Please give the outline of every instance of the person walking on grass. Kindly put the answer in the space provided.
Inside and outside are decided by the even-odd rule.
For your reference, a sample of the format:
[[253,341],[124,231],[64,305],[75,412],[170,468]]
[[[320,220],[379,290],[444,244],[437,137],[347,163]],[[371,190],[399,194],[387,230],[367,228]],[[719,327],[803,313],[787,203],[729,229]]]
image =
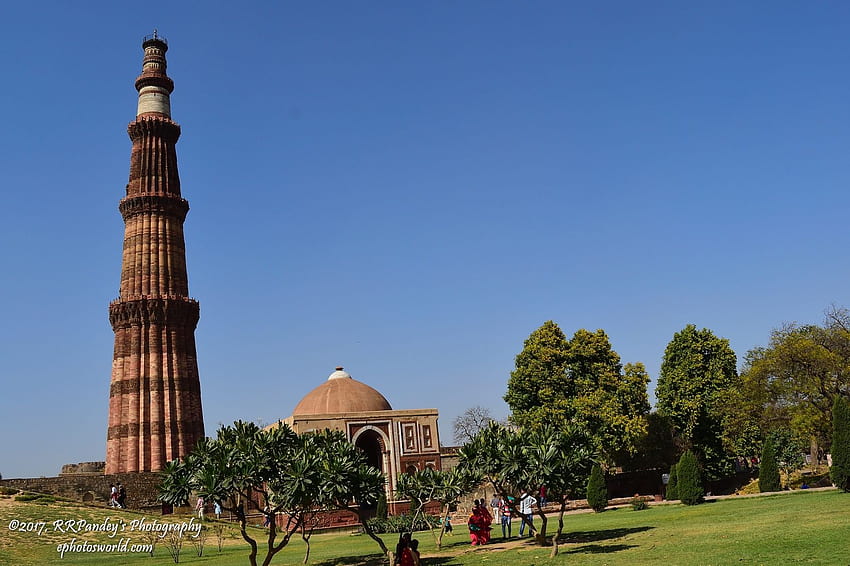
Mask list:
[[118,492],[117,501],[120,508],[126,509],[126,500],[127,494],[125,486],[123,484],[119,483],[117,488]]
[[505,540],[511,538],[512,518],[512,512],[509,503],[504,498],[500,498],[498,509],[498,514],[500,518],[502,533],[502,539]]
[[524,489],[523,489],[520,496],[519,506],[519,510],[521,521],[519,531],[519,536],[523,538],[526,524],[529,526],[529,535],[533,534],[534,527],[533,522],[533,506],[536,504],[537,500]]

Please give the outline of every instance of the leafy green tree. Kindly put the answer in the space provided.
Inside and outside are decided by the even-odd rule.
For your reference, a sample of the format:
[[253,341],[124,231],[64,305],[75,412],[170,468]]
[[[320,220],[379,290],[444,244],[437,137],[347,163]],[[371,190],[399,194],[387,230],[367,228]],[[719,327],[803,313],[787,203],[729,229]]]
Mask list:
[[792,432],[786,428],[782,428],[770,432],[767,437],[771,442],[773,446],[779,470],[785,475],[786,481],[786,488],[791,473],[801,468],[805,462],[804,454],[805,450],[804,446],[800,440],[794,436]]
[[[704,467],[709,479],[716,479],[728,476],[732,471],[731,460],[723,445],[724,398],[737,383],[736,357],[727,339],[718,338],[708,329],[699,330],[693,325],[687,325],[683,330],[675,334],[665,351],[656,389],[657,406],[660,413],[670,418],[683,447],[693,450]],[[679,483],[680,495],[682,478],[680,469]]]
[[593,466],[590,476],[587,483],[587,501],[589,506],[596,512],[600,512],[604,511],[608,504],[608,494],[605,479],[601,468],[598,464]]
[[[423,470],[418,470],[412,474],[402,474],[397,483],[397,491],[411,500],[414,513],[413,521],[414,525],[418,517],[422,517],[425,521],[434,537],[437,548],[441,548],[446,522],[451,509],[457,505],[462,496],[469,493],[482,482],[480,476],[469,473],[465,468],[454,468],[450,470],[442,471],[427,468]],[[427,505],[433,502],[440,503],[441,514],[438,521],[425,512]],[[436,526],[440,526],[439,531],[435,531]]]
[[576,386],[576,395],[571,399],[556,399],[554,405],[565,403],[568,408],[564,413],[568,416],[572,413],[572,421],[592,431],[596,450],[608,463],[613,464],[619,455],[634,453],[636,447],[647,431],[647,417],[650,408],[647,390],[649,377],[642,363],[621,365],[620,357],[613,349],[606,333],[600,329],[595,332],[579,329],[569,342],[570,350],[568,374]]
[[[367,464],[363,453],[346,440],[343,433],[335,431],[297,435],[285,424],[265,431],[255,424],[238,421],[232,426],[219,428],[216,439],[204,439],[183,459],[170,462],[163,471],[159,495],[162,501],[176,505],[185,505],[193,493],[221,503],[222,508],[233,513],[239,522],[241,537],[250,545],[249,564],[257,566],[258,543],[247,529],[247,514],[252,506],[266,516],[269,522],[265,557],[261,564],[267,566],[276,554],[287,545],[293,534],[300,531],[309,548],[308,525],[316,525],[310,519],[317,509],[337,508],[354,511],[360,517],[366,531],[387,554],[387,548],[365,523],[362,507],[374,504],[383,490],[383,474]],[[277,515],[286,517],[282,531],[278,530]]]
[[646,433],[638,441],[633,454],[623,453],[618,455],[616,461],[626,471],[633,471],[662,468],[667,470],[677,462],[673,428],[670,418],[655,411],[648,414],[646,419],[647,423]]
[[516,358],[516,368],[511,374],[505,399],[512,411],[511,421],[529,429],[548,423],[575,424],[593,432],[594,449],[610,463],[614,461],[617,454],[634,452],[637,441],[646,434],[646,416],[649,410],[647,387],[650,378],[642,364],[627,364],[624,369],[604,330],[590,332],[581,328],[569,342],[559,327],[553,321],[547,321],[526,340],[524,348]]
[[[526,471],[525,485],[537,487],[545,485],[547,489],[547,500],[559,505],[558,530],[551,540],[553,546],[551,556],[557,555],[559,551],[558,541],[563,531],[564,523],[563,519],[569,500],[577,498],[585,489],[584,479],[588,474],[592,464],[594,455],[590,440],[585,430],[573,425],[566,425],[559,427],[544,425],[527,432],[524,436],[525,444],[523,451],[529,461],[533,463],[533,468]],[[540,537],[545,545],[548,520],[538,497],[536,512],[541,521]]]
[[769,437],[764,443],[760,462],[758,483],[760,492],[770,492],[779,491],[781,487],[780,475],[772,440]]
[[833,406],[833,433],[831,453],[832,457],[832,466],[830,470],[831,479],[835,486],[846,492],[850,492],[850,405],[845,398],[840,396],[835,399]]
[[525,420],[532,420],[531,416],[537,413],[545,402],[557,394],[566,397],[572,397],[575,393],[574,388],[567,378],[567,366],[569,354],[569,347],[565,336],[557,324],[550,320],[533,332],[525,342],[523,350],[516,356],[515,369],[511,374],[508,383],[507,392],[504,398],[513,412],[512,419],[516,424],[523,425]]
[[832,430],[832,408],[835,399],[850,390],[850,315],[845,308],[831,307],[826,313],[826,318],[821,326],[788,324],[772,331],[768,346],[752,349],[745,358],[739,396],[731,398],[728,411],[732,423],[728,435],[740,438],[747,427],[756,427],[763,436],[776,429],[790,428],[795,437],[807,439],[810,445],[812,457],[817,457],[818,446],[830,446]]
[[670,469],[668,482],[666,494],[666,500],[673,501],[679,499],[678,490],[678,479],[677,464],[673,464]]
[[[520,499],[521,490],[526,489],[533,492],[543,485],[547,485],[547,496],[553,501],[561,502],[560,529],[567,498],[578,493],[592,463],[593,457],[589,439],[582,429],[570,426],[559,427],[544,426],[528,431],[524,429],[512,430],[494,421],[460,449],[460,461],[458,467],[468,474],[482,478],[491,485],[496,493],[503,497],[518,516],[517,503]],[[530,524],[531,532],[536,533],[539,545],[550,543],[546,536],[547,520],[538,501],[536,513],[541,518],[541,527],[539,531]]]
[[[299,495],[288,489],[288,465],[294,461],[298,445],[298,436],[287,427],[282,427],[266,433],[255,424],[238,421],[231,427],[219,428],[217,440],[203,439],[182,461],[176,460],[167,464],[163,472],[160,500],[176,505],[186,505],[193,493],[221,503],[223,509],[233,512],[240,524],[241,537],[250,545],[249,563],[253,566],[257,564],[258,545],[247,529],[246,506],[253,505],[252,491],[260,497],[262,505],[256,506],[271,520],[268,535],[267,554],[262,564],[267,565],[304,523],[304,514],[309,511],[301,503]],[[284,508],[290,513],[290,520],[278,543],[278,528],[275,518]],[[302,477],[310,473],[305,470],[298,470]]]
[[703,501],[704,493],[702,482],[700,466],[696,457],[692,451],[688,450],[682,456],[676,467],[677,479],[677,494],[682,503],[689,505],[699,504]]
[[[376,542],[384,554],[388,554],[388,549],[383,542],[368,525],[368,520],[371,516],[369,509],[374,508],[380,496],[385,493],[384,487],[386,479],[381,471],[367,463],[365,453],[347,440],[344,432],[327,430],[319,432],[302,434],[301,437],[313,442],[317,452],[312,464],[320,467],[319,483],[311,488],[315,506],[352,512],[357,516],[365,533]],[[304,491],[310,491],[311,486],[305,484]]]

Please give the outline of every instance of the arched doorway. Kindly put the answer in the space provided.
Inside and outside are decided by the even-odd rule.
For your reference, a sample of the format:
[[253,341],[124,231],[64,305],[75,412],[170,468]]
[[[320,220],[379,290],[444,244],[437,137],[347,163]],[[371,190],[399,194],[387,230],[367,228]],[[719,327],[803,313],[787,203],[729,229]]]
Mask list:
[[[384,461],[384,441],[382,435],[376,430],[371,428],[362,431],[355,440],[355,446],[365,453],[367,464],[377,469],[388,476],[388,470],[385,470]],[[365,508],[372,511],[376,508],[374,504]]]
[[383,469],[383,440],[377,431],[373,430],[366,430],[358,436],[354,444],[366,454],[367,462],[370,465],[385,473],[387,472]]

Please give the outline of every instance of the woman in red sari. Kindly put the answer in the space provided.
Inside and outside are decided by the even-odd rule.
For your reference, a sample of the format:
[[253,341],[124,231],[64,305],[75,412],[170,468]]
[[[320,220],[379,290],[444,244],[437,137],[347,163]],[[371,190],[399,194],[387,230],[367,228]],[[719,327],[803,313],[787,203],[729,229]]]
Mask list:
[[490,534],[492,519],[489,513],[479,500],[475,500],[473,510],[468,520],[468,524],[471,542],[473,546],[486,544],[490,538]]

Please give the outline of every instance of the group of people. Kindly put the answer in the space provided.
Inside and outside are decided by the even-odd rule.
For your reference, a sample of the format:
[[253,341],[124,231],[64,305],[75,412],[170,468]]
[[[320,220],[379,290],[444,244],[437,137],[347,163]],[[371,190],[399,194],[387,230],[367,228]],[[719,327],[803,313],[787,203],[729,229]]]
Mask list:
[[411,538],[411,533],[402,533],[396,546],[394,561],[394,566],[420,566],[420,554],[418,549],[419,541]]
[[126,497],[127,495],[125,486],[120,483],[116,486],[115,484],[110,484],[110,499],[109,504],[111,507],[126,508]]
[[[196,503],[195,509],[197,513],[199,520],[204,520],[207,503],[203,496],[199,496]],[[221,514],[222,510],[220,502],[216,500],[214,503],[214,512],[216,519],[220,519]]]
[[[474,500],[472,511],[467,522],[472,546],[487,544],[490,540],[493,520],[494,515],[499,517],[502,533],[502,539],[506,540],[512,537],[512,518],[517,515],[521,520],[519,530],[519,536],[524,537],[527,526],[530,534],[534,531],[533,518],[533,510],[538,500],[526,490],[522,490],[518,503],[515,497],[511,496],[502,497],[497,494],[493,495],[489,505],[492,509],[492,513],[488,509],[484,499],[478,499]],[[541,501],[544,496],[541,492]]]

